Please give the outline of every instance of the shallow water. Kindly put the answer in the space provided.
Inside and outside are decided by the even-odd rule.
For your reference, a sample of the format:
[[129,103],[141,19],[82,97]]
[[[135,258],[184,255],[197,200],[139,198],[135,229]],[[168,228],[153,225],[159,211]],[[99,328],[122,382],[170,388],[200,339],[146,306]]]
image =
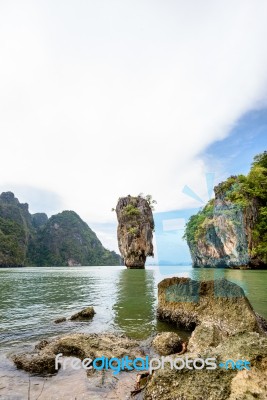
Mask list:
[[[128,270],[121,266],[113,267],[67,267],[4,269],[0,269],[0,350],[9,352],[18,348],[23,345],[32,343],[44,337],[49,337],[64,333],[77,332],[95,332],[112,331],[125,333],[131,337],[144,338],[157,331],[171,330],[168,324],[156,321],[155,314],[157,302],[157,283],[168,276],[186,276],[196,279],[215,279],[224,277],[242,286],[256,311],[267,318],[267,271],[262,271],[211,269],[194,269],[190,266],[160,267],[148,267],[144,270]],[[74,322],[68,321],[61,324],[54,324],[53,321],[60,316],[69,316],[75,312],[89,305],[95,306],[96,314],[91,322]]]

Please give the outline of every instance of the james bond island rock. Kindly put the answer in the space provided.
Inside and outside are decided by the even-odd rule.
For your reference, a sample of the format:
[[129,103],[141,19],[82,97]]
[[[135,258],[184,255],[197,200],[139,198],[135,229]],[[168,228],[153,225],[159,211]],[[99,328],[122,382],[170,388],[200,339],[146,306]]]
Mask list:
[[153,246],[152,241],[153,237],[154,223],[151,207],[148,201],[140,196],[134,197],[130,196],[119,198],[116,208],[116,212],[118,221],[118,228],[117,232],[119,249],[125,264],[126,268],[144,268],[147,256],[153,256]]
[[190,251],[193,264],[194,267],[219,267],[242,268],[267,268],[267,152],[265,152],[255,157],[252,167],[248,175],[232,176],[214,188],[215,195],[215,199],[210,200],[206,206],[197,214],[192,216],[186,226],[185,235]]
[[52,266],[99,265],[121,265],[121,259],[119,255],[104,248],[94,232],[90,228],[74,211],[64,211],[49,218],[43,213],[30,214],[27,203],[23,204],[16,198],[12,192],[3,192],[0,196],[0,267],[37,266]]

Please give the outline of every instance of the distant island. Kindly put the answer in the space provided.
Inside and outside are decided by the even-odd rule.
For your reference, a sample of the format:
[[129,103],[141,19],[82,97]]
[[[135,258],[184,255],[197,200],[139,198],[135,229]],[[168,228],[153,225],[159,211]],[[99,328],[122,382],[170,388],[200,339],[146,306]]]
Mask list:
[[21,204],[12,192],[3,192],[0,196],[0,267],[47,266],[108,265],[122,265],[121,257],[113,251],[105,249],[96,235],[90,228],[74,211],[64,211],[49,218],[45,213],[30,214],[28,204]]
[[191,216],[187,224],[184,237],[187,241],[190,251],[194,267],[219,267],[242,268],[267,268],[267,150],[261,154],[255,156],[250,171],[247,176],[242,175],[232,176],[214,188],[215,195],[215,199],[211,199],[203,209],[195,215]]

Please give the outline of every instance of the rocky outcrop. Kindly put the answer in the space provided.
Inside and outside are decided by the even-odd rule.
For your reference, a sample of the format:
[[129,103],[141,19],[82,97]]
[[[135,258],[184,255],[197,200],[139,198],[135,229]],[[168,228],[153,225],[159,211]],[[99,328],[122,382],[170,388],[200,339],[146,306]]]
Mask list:
[[152,342],[152,345],[159,355],[168,355],[178,353],[182,353],[185,348],[185,346],[183,340],[174,332],[163,332],[156,335]]
[[13,267],[26,265],[27,259],[27,253],[30,237],[34,230],[32,224],[31,215],[29,212],[27,203],[24,204],[19,202],[12,192],[3,192],[0,196],[0,267]]
[[[188,352],[178,358],[178,365],[181,365],[182,360],[186,366],[187,360],[213,358],[216,360],[217,367],[213,370],[209,370],[205,368],[199,369],[192,368],[192,361],[191,364],[191,369],[185,367],[178,370],[170,367],[170,362],[164,364],[164,368],[156,370],[149,381],[145,391],[144,400],[168,400],[172,399],[187,400],[250,400],[256,398],[260,400],[266,400],[267,396],[267,386],[266,382],[267,374],[266,366],[267,354],[267,337],[255,332],[249,333],[250,332],[226,338],[219,346],[213,346],[197,352]],[[220,367],[220,363],[224,363],[230,359],[234,361],[241,360],[245,360],[250,363],[250,369],[227,369]],[[176,355],[170,355],[169,358],[173,360],[177,360]]]
[[175,277],[165,279],[158,284],[158,304],[157,315],[159,319],[175,324],[186,329],[193,330],[196,326],[200,325],[212,327],[217,330],[210,334],[218,334],[221,338],[248,331],[262,332],[258,319],[253,309],[245,295],[243,289],[237,285],[225,279],[220,279],[212,281],[195,281],[188,278],[181,278]]
[[73,356],[81,359],[90,358],[93,360],[99,357],[103,357],[111,358],[115,357],[122,358],[126,356],[132,359],[143,356],[138,347],[139,342],[121,335],[108,333],[104,334],[74,334],[61,337],[51,341],[42,341],[35,347],[35,351],[32,353],[23,353],[12,356],[13,361],[18,368],[34,374],[48,374],[58,372],[55,367],[55,358],[57,354],[68,357]]
[[250,220],[247,216],[250,214],[248,210],[243,210],[240,206],[225,199],[223,193],[215,189],[215,197],[213,211],[211,215],[207,216],[199,230],[195,241],[188,241],[191,256],[194,267],[239,267],[246,266],[250,263],[249,248],[249,244],[251,247],[251,240],[253,224],[254,219]]
[[67,210],[58,214],[51,216],[45,225],[41,226],[33,237],[30,243],[28,254],[32,264],[39,266],[53,265],[64,266],[97,265],[121,265],[121,258],[115,253],[104,248],[94,232],[90,228],[74,211]]
[[[253,398],[263,400],[267,398],[266,370],[267,354],[267,337],[256,315],[245,296],[243,291],[239,286],[225,280],[196,282],[186,278],[172,278],[163,280],[159,285],[159,300],[158,315],[163,319],[183,326],[190,327],[196,326],[189,340],[186,353],[178,356],[177,354],[168,356],[170,361],[164,364],[164,368],[156,370],[149,381],[144,396],[144,400],[167,400],[171,399],[192,400],[249,400]],[[248,362],[248,368],[226,368],[226,360],[236,361],[240,360]],[[210,358],[215,359],[216,369],[210,370],[200,366],[203,360]],[[177,369],[171,367],[171,364],[185,367]],[[198,358],[198,364],[192,363]]]
[[46,214],[44,213],[34,213],[36,214],[32,214],[32,222],[33,226],[37,229],[43,226],[48,222],[48,218]]
[[206,227],[206,232],[205,236],[200,238],[195,254],[193,248],[191,252],[193,256],[195,266],[201,266],[206,265],[218,267],[245,265],[249,264],[248,245],[243,216],[241,208],[226,201],[217,198],[215,201],[213,217]]
[[67,320],[67,318],[65,317],[61,317],[57,318],[55,321],[54,319],[54,323],[58,324],[64,322],[68,321]]
[[215,195],[215,199],[210,200],[206,206],[195,215],[191,216],[186,226],[185,235],[190,251],[193,264],[194,267],[219,267],[242,268],[267,268],[267,237],[266,233],[267,225],[267,193],[266,189],[267,181],[267,151],[256,158],[248,175],[231,176],[226,181],[222,182],[214,188]]
[[91,306],[90,306],[74,314],[70,317],[70,320],[85,320],[92,319],[95,314],[95,311],[93,307]]
[[154,223],[152,212],[148,201],[140,196],[134,197],[130,196],[124,197],[119,199],[116,207],[116,211],[118,222],[118,228],[117,233],[119,249],[125,264],[126,268],[144,268],[147,256],[153,256],[153,246],[152,241],[153,237]]

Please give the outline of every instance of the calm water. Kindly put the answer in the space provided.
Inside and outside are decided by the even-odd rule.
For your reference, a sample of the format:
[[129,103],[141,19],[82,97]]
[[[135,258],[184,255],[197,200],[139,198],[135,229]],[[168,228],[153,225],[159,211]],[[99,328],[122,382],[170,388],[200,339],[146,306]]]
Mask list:
[[[40,338],[53,336],[64,333],[77,332],[93,332],[110,331],[123,332],[132,337],[144,338],[157,331],[170,330],[169,326],[156,320],[155,313],[157,302],[157,285],[159,281],[169,276],[186,276],[196,279],[215,279],[224,277],[242,286],[256,311],[267,318],[267,271],[254,271],[201,269],[193,269],[189,266],[173,267],[149,267],[145,270],[128,270],[123,267],[80,267],[4,269],[0,269],[0,348],[1,352],[15,350],[23,345],[35,342]],[[75,312],[89,305],[95,306],[96,314],[91,322],[68,322],[54,325],[53,321],[60,316],[69,316]]]

